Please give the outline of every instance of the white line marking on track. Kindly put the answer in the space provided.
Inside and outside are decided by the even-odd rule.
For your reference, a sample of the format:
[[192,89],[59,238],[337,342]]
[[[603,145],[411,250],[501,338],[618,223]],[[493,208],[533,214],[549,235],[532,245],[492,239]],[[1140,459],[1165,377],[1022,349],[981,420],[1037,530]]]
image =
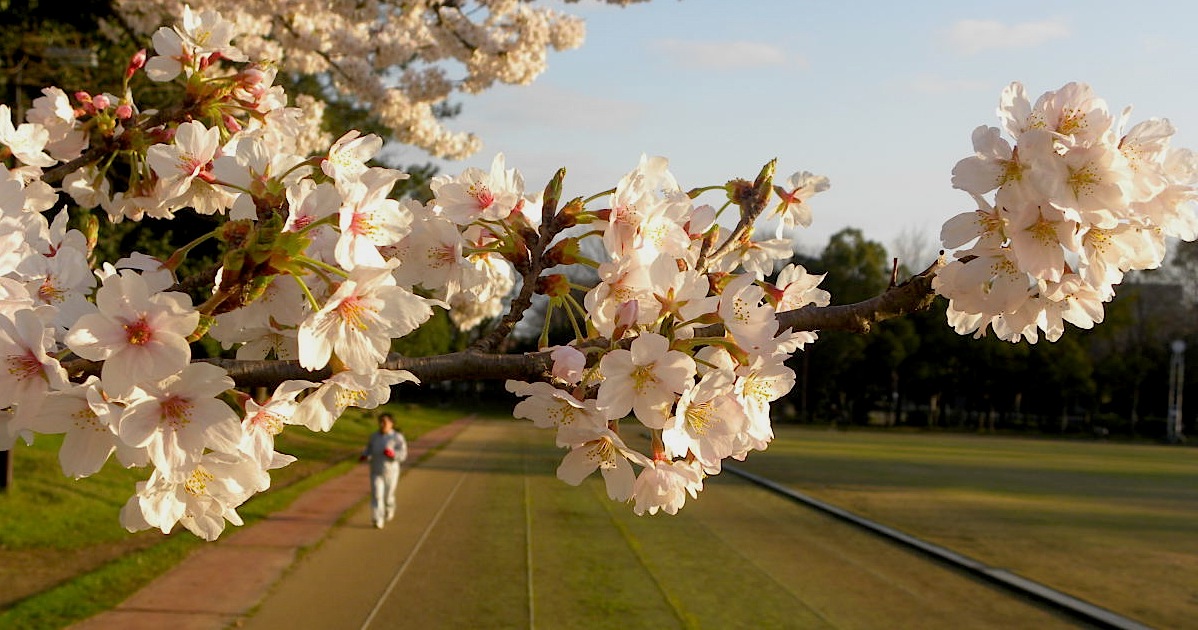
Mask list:
[[434,517],[426,527],[411,552],[396,572],[387,587],[379,598],[369,614],[361,625],[361,630],[365,630],[370,625],[382,606],[393,590],[408,567],[416,556],[466,479],[474,470],[479,460],[478,452],[468,469],[464,471],[452,490],[446,497]]
[[523,457],[524,477],[523,476],[525,519],[526,555],[526,574],[528,601],[529,630],[533,630],[535,626],[534,592],[533,577],[532,527],[531,494],[529,488],[528,465],[528,458],[526,448],[522,453]]

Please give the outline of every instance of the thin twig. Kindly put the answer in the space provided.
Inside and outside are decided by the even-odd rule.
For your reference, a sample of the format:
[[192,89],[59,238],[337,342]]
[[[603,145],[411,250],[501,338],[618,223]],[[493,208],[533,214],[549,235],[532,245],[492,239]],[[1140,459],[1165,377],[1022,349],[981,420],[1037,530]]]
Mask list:
[[508,312],[493,330],[473,344],[472,349],[482,352],[493,352],[505,338],[509,336],[532,303],[532,297],[535,292],[537,280],[544,268],[543,255],[549,243],[557,234],[554,220],[561,195],[561,185],[565,175],[565,168],[558,170],[546,187],[543,199],[541,223],[536,238],[528,245],[529,257],[528,266],[522,274],[523,280],[521,288],[517,296],[513,299]]

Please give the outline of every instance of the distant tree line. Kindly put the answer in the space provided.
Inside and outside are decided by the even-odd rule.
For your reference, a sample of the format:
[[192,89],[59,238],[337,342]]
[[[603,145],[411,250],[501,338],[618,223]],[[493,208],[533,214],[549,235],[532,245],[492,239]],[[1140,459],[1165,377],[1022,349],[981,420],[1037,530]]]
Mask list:
[[[1187,264],[1198,257],[1187,250],[1180,253],[1175,264],[1183,268],[1146,273],[1121,286],[1101,325],[1090,331],[1071,328],[1056,343],[1013,344],[989,337],[977,341],[956,334],[945,324],[945,302],[942,297],[930,311],[884,322],[867,335],[830,331],[820,332],[820,340],[791,359],[798,382],[784,405],[779,405],[777,421],[944,428],[985,431],[1017,431],[1164,438],[1167,413],[1171,342],[1181,339],[1188,345],[1185,393],[1194,391],[1193,381],[1198,375],[1198,338],[1195,334],[1194,313],[1180,282],[1168,282],[1168,277],[1189,277]],[[829,272],[821,286],[831,292],[833,304],[850,303],[875,294],[891,281],[893,261],[882,244],[866,239],[860,230],[849,228],[835,234],[818,256],[797,254],[793,260],[813,273]],[[1182,411],[1191,434],[1198,414],[1198,392],[1191,394],[1189,411]],[[904,269],[897,275],[901,279],[919,269]]]
[[[1090,331],[1070,327],[1058,341],[1014,344],[993,338],[973,339],[956,334],[945,322],[946,301],[940,297],[930,310],[882,322],[867,334],[821,330],[819,340],[794,356],[788,365],[796,374],[796,387],[774,408],[775,422],[897,427],[994,432],[1029,432],[1123,438],[1164,439],[1167,414],[1171,343],[1179,339],[1187,342],[1185,396],[1191,403],[1182,411],[1187,433],[1198,437],[1198,329],[1186,279],[1198,276],[1198,247],[1182,242],[1169,268],[1141,274],[1121,285],[1103,324]],[[858,228],[847,228],[833,235],[818,254],[796,253],[791,260],[813,273],[828,273],[820,286],[832,293],[832,304],[849,304],[876,295],[890,283],[896,264],[884,245],[867,238]],[[923,244],[899,243],[896,248],[917,259],[911,267],[900,259],[897,276],[900,281],[921,270],[936,253],[918,255]],[[543,309],[535,307],[524,323],[524,350],[533,350],[543,322]],[[501,383],[471,386],[479,401],[505,396]],[[567,323],[551,321],[550,343],[565,343],[572,335]],[[585,287],[594,284],[593,271],[581,270],[573,282]]]

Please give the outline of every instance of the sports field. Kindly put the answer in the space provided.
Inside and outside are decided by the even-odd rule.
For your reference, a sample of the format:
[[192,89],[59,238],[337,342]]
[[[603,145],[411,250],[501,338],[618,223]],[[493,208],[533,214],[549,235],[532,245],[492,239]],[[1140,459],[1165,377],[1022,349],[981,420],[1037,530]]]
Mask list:
[[1162,628],[1193,627],[1198,616],[1198,448],[1174,446],[928,433],[902,433],[865,430],[836,431],[781,426],[769,452],[752,454],[742,468],[786,484],[814,496],[997,567],[1001,567],[1145,623]]

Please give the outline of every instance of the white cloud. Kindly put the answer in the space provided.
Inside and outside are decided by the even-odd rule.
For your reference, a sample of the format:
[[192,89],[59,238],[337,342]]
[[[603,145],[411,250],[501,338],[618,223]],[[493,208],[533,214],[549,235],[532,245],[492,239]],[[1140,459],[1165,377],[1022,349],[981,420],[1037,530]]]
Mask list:
[[985,81],[966,79],[952,79],[930,75],[920,75],[911,80],[909,84],[910,88],[920,93],[940,95],[991,89],[991,84]]
[[556,128],[602,132],[626,128],[637,123],[643,116],[644,106],[638,103],[588,94],[545,83],[538,82],[528,86],[496,88],[479,98],[483,103],[464,100],[464,114],[460,117],[485,138],[491,127],[526,129]]
[[1059,19],[1013,24],[1005,24],[996,20],[979,20],[967,19],[956,22],[948,29],[947,38],[950,44],[957,50],[966,54],[974,54],[987,50],[1017,49],[1034,47],[1049,41],[1069,37],[1072,33],[1068,25]]
[[792,59],[779,47],[759,42],[745,41],[708,41],[665,39],[650,43],[652,49],[665,56],[667,60],[679,66],[708,70],[724,70],[783,65],[789,63],[805,67],[806,63],[802,58]]

